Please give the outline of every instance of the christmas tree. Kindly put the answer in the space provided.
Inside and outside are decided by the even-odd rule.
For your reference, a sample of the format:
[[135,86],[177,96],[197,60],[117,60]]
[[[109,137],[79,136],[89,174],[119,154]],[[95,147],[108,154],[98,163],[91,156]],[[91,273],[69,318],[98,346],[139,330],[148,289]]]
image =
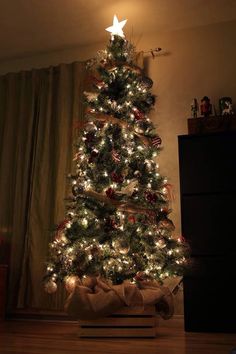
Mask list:
[[87,122],[80,135],[75,156],[76,172],[70,176],[72,194],[68,198],[66,219],[57,226],[53,240],[50,245],[50,253],[45,280],[45,290],[51,293],[57,290],[57,281],[63,281],[67,290],[72,292],[78,279],[84,280],[88,277],[101,277],[112,284],[119,284],[126,280],[136,283],[141,281],[156,280],[161,283],[165,278],[181,275],[186,264],[186,248],[182,238],[173,237],[174,226],[169,217],[170,209],[169,204],[170,186],[166,178],[161,175],[155,160],[161,148],[161,140],[148,116],[155,103],[155,97],[151,92],[152,80],[144,75],[142,69],[135,64],[136,55],[134,46],[125,39],[122,29],[126,21],[119,22],[115,16],[112,26],[107,29],[112,34],[107,49],[98,52],[96,58],[89,62],[90,69],[96,69],[96,74],[93,78],[93,92],[85,92]]

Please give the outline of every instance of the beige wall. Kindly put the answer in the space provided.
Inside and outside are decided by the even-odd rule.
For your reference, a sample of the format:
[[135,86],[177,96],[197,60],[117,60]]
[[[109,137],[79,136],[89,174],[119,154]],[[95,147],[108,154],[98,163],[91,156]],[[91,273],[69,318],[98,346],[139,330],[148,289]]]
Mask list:
[[[148,74],[154,81],[153,91],[158,97],[156,107],[151,117],[158,127],[158,131],[163,140],[164,148],[159,158],[161,172],[169,178],[169,182],[174,186],[176,199],[173,204],[172,218],[176,226],[176,235],[181,234],[180,218],[179,182],[178,163],[178,154],[177,135],[187,134],[187,119],[190,115],[190,104],[195,96],[199,101],[205,95],[209,96],[218,110],[218,99],[222,96],[231,96],[236,103],[236,21],[172,32],[145,34],[137,44],[137,50],[146,50],[157,47],[163,47],[163,54],[154,60],[150,57],[145,60]],[[43,54],[32,57],[24,58],[0,63],[0,74],[3,73],[53,65],[64,62],[69,62],[86,59],[93,56],[96,50],[104,48],[105,43],[91,46]],[[181,291],[178,296],[176,312],[182,313]]]

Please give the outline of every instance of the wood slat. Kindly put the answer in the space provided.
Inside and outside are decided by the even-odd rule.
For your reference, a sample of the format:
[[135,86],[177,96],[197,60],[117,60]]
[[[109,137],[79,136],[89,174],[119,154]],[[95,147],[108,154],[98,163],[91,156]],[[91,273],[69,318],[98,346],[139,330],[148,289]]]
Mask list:
[[155,337],[156,333],[156,315],[154,306],[149,306],[144,308],[140,310],[140,307],[128,307],[126,306],[115,313],[111,315],[106,317],[93,320],[89,320],[79,321],[79,331],[78,333],[79,337],[95,337],[120,337],[124,338],[131,337]]
[[154,317],[138,317],[134,316],[136,317],[130,317],[126,318],[122,317],[109,317],[98,319],[91,321],[83,320],[85,321],[79,321],[79,325],[82,327],[105,327],[109,326],[114,327],[121,326],[128,327],[126,326],[137,327],[155,327],[156,325],[156,318]]

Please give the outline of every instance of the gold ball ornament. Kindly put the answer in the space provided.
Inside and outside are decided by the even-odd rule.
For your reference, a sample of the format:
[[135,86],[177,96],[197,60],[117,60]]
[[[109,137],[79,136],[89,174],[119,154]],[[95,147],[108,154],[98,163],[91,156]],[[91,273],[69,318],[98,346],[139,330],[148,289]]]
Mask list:
[[112,243],[112,245],[115,250],[116,251],[122,254],[127,254],[129,252],[130,248],[130,246],[127,240],[123,238],[118,238],[120,239],[115,239]]
[[48,281],[44,286],[45,291],[50,294],[51,294],[57,291],[57,285],[54,281],[50,280],[52,281]]
[[71,276],[67,276],[65,280],[65,286],[66,290],[70,293],[73,292],[79,279],[79,277],[74,275],[69,275]]

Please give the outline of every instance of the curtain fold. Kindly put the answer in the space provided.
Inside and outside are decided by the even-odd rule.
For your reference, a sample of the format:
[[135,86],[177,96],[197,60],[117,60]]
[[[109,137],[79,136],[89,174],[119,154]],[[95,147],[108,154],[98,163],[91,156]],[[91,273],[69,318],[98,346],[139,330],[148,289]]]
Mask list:
[[51,230],[56,223],[65,217],[64,198],[67,192],[67,184],[66,177],[72,168],[72,159],[73,145],[76,133],[74,129],[75,125],[80,127],[83,121],[83,112],[82,95],[86,74],[84,63],[74,63],[43,69],[6,75],[0,78],[0,201],[1,205],[0,222],[0,230],[11,249],[9,269],[8,312],[15,308],[48,309],[63,310],[65,294],[62,289],[55,294],[49,295],[44,292],[42,280],[45,270],[45,263],[48,251],[48,245],[52,237]]

